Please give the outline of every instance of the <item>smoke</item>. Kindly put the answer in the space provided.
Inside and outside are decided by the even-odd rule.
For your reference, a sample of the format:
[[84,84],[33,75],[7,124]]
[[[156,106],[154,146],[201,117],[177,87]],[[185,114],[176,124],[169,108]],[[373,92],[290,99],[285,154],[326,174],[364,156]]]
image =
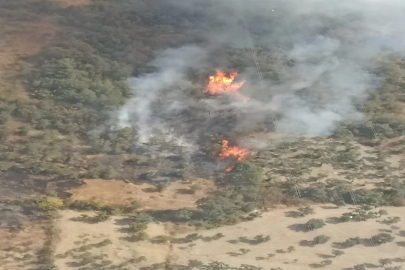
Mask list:
[[[338,123],[349,123],[363,119],[362,113],[357,110],[357,105],[363,103],[371,91],[379,87],[382,82],[372,71],[378,67],[378,56],[386,52],[401,54],[405,53],[405,17],[401,14],[405,7],[405,2],[398,0],[385,1],[381,0],[342,0],[338,1],[322,0],[253,0],[249,1],[231,0],[222,1],[204,0],[183,1],[171,0],[167,2],[182,10],[185,15],[198,13],[205,18],[205,24],[193,25],[205,39],[203,48],[189,46],[176,49],[170,49],[158,56],[152,64],[158,71],[131,80],[136,96],[126,104],[119,113],[119,126],[137,125],[140,142],[147,142],[153,135],[155,129],[165,129],[167,114],[193,108],[206,107],[210,114],[203,112],[193,115],[200,124],[188,133],[207,132],[216,120],[210,112],[221,112],[225,110],[234,110],[240,113],[227,128],[242,130],[260,125],[270,114],[275,120],[273,126],[277,133],[299,136],[303,135],[326,136],[333,133]],[[185,75],[189,69],[194,68],[198,71],[209,66],[207,55],[214,59],[218,66],[232,68],[232,61],[220,54],[222,48],[252,49],[253,43],[257,51],[258,63],[253,62],[253,56],[244,52],[241,62],[244,70],[242,75],[247,81],[243,90],[250,94],[251,99],[245,103],[235,100],[213,100],[206,99],[196,100],[190,97],[182,97],[179,88],[196,87]],[[172,91],[170,96],[176,101],[161,103],[164,116],[157,117],[152,108],[153,103],[167,90]],[[260,68],[264,79],[258,84],[258,75],[251,71],[257,63]],[[203,86],[196,84],[203,92]],[[183,136],[178,131],[176,137]],[[213,72],[217,67],[211,66]]]
[[[186,87],[192,85],[186,78],[186,71],[191,68],[199,65],[203,65],[206,55],[204,50],[195,46],[186,46],[176,49],[169,49],[159,54],[151,64],[157,70],[153,73],[139,77],[130,79],[130,83],[135,97],[129,100],[125,106],[118,112],[118,124],[120,128],[134,126],[137,128],[139,142],[144,143],[148,142],[154,133],[154,129],[161,131],[166,129],[165,124],[161,122],[159,118],[152,117],[153,113],[152,105],[161,95],[163,91],[170,89],[175,86],[180,87]],[[170,111],[182,106],[177,100],[168,105],[166,110]]]

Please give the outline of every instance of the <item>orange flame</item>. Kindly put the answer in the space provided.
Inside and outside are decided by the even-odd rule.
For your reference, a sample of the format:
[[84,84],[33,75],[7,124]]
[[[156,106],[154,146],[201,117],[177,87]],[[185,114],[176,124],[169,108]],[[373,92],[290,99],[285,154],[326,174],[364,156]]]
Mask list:
[[243,81],[238,83],[234,83],[235,78],[238,74],[237,72],[233,72],[229,73],[229,76],[227,76],[222,72],[217,70],[215,76],[211,76],[210,75],[208,84],[204,92],[211,95],[232,94],[233,94],[245,102],[250,99],[249,98],[242,95],[237,91],[244,85],[245,81]]
[[[250,151],[249,150],[249,149],[236,146],[229,146],[229,141],[227,140],[222,140],[222,149],[220,154],[219,155],[219,160],[223,160],[228,158],[232,158],[233,159],[237,162],[237,161],[241,161],[245,159],[246,155],[248,155]],[[226,168],[225,172],[230,172],[236,164],[232,164]]]

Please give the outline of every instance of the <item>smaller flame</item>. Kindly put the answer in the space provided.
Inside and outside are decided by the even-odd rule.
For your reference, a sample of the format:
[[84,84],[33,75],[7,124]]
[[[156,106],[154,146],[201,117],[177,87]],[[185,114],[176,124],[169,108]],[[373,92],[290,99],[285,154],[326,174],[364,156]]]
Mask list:
[[229,73],[229,76],[227,76],[222,72],[217,70],[215,76],[211,76],[210,75],[208,84],[204,92],[211,95],[232,94],[233,94],[237,97],[245,102],[250,99],[249,98],[242,95],[237,91],[244,85],[245,81],[240,82],[238,83],[234,83],[235,79],[238,74],[237,72],[233,72]]
[[[229,158],[233,159],[236,162],[244,160],[249,153],[250,151],[249,149],[236,146],[229,146],[229,141],[227,140],[222,140],[222,147],[221,151],[219,155],[219,160],[223,160]],[[225,172],[230,172],[236,164],[231,164],[233,165],[229,165],[226,169]]]

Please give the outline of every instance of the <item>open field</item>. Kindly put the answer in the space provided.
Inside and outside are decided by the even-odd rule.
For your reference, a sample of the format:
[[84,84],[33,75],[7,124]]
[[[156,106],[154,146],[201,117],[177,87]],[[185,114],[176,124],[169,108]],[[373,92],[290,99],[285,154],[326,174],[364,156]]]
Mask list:
[[84,180],[86,184],[78,188],[69,191],[72,195],[71,200],[77,200],[92,201],[107,205],[127,205],[134,201],[139,202],[144,209],[164,210],[166,209],[195,208],[195,202],[199,199],[205,197],[210,193],[214,192],[215,188],[214,182],[209,180],[199,179],[192,182],[192,185],[198,187],[196,191],[190,190],[190,183],[185,181],[172,183],[166,187],[159,193],[154,185],[150,184],[141,184],[125,183],[124,181],[116,180],[107,181],[94,179],[95,180]]
[[[196,260],[208,263],[215,261],[223,262],[233,266],[244,264],[259,266],[265,269],[280,267],[284,269],[311,269],[321,267],[322,261],[331,260],[332,264],[327,266],[327,269],[335,270],[348,269],[356,265],[367,263],[380,270],[379,259],[388,258],[399,258],[404,261],[393,262],[392,266],[405,264],[405,217],[401,208],[386,207],[377,209],[387,210],[389,216],[401,216],[402,221],[392,226],[379,223],[383,218],[373,219],[363,222],[350,222],[337,224],[329,223],[324,227],[316,230],[305,232],[295,230],[294,224],[304,223],[311,218],[318,218],[326,220],[340,215],[353,209],[349,207],[336,208],[329,205],[314,207],[315,214],[306,217],[294,218],[285,215],[295,209],[278,209],[265,213],[258,219],[251,221],[207,231],[203,230],[196,231],[202,238],[186,243],[176,243],[194,231],[190,227],[188,232],[182,230],[169,234],[165,223],[155,224],[150,224],[147,232],[150,238],[161,235],[171,236],[171,243],[153,244],[149,240],[132,243],[126,239],[128,234],[125,230],[125,223],[122,218],[116,217],[110,220],[96,224],[88,224],[71,219],[81,214],[70,211],[61,211],[61,218],[57,223],[60,230],[60,240],[56,249],[56,254],[67,256],[56,260],[60,270],[72,269],[76,262],[78,269],[83,253],[71,251],[85,245],[97,243],[109,239],[111,243],[103,247],[92,248],[87,255],[96,257],[93,262],[97,264],[101,261],[111,261],[111,265],[118,265],[144,256],[147,260],[136,263],[128,263],[125,269],[138,269],[149,265],[163,263],[168,260],[174,264],[187,265],[190,260]],[[391,231],[395,239],[392,243],[372,245],[367,239],[384,231]],[[358,237],[366,239],[364,243],[348,248],[343,248],[333,243],[342,242],[352,237]],[[317,235],[325,235],[331,237],[327,243],[311,246],[307,243]],[[257,244],[252,239],[257,235],[271,236],[269,241]],[[346,253],[336,258],[332,253],[332,249],[337,249]],[[207,240],[203,237],[211,237],[217,234],[223,234],[219,240]],[[292,246],[295,250],[287,251]]]

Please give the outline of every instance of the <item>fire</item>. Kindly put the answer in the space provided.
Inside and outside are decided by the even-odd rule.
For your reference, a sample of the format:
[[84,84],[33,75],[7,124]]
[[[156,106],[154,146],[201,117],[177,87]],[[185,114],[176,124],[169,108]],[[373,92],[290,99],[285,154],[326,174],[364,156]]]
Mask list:
[[211,95],[232,94],[236,96],[240,99],[246,102],[249,98],[242,95],[237,91],[244,85],[245,81],[243,81],[238,83],[234,83],[235,78],[238,74],[237,72],[233,72],[229,73],[229,76],[227,76],[222,72],[217,70],[215,76],[211,76],[210,75],[208,84],[204,92]]
[[[233,158],[236,162],[244,160],[245,158],[249,153],[249,149],[236,146],[229,146],[229,141],[227,140],[222,140],[222,149],[220,154],[219,155],[219,160],[223,160],[229,158]],[[225,171],[229,172],[233,169],[234,165],[233,163],[232,165],[228,166]]]

